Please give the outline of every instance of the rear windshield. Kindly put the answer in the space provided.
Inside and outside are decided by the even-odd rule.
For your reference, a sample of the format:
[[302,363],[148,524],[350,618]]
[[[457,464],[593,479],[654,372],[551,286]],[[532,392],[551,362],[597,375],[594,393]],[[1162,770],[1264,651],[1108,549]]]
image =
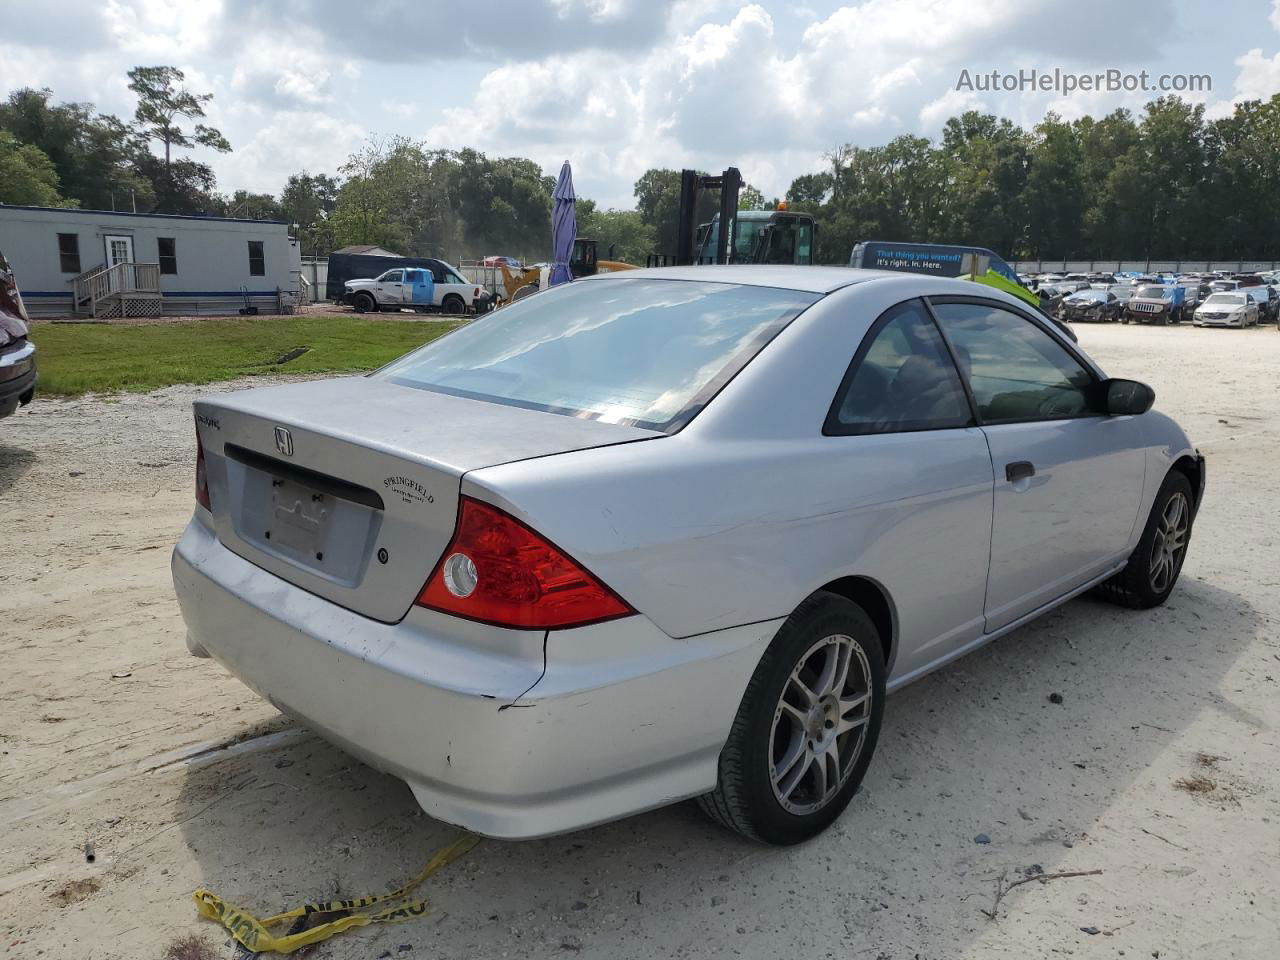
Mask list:
[[783,289],[697,281],[613,278],[569,284],[539,293],[487,315],[415,351],[374,374],[404,385],[532,409],[672,432],[684,425],[787,323],[819,298],[818,294]]

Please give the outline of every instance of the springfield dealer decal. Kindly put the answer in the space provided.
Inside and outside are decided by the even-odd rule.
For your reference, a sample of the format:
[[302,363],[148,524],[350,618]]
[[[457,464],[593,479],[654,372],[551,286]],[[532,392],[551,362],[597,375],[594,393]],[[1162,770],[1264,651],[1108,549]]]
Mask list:
[[419,483],[413,479],[402,476],[392,476],[384,479],[384,488],[400,497],[403,503],[411,505],[424,503],[429,504],[434,502],[434,497]]

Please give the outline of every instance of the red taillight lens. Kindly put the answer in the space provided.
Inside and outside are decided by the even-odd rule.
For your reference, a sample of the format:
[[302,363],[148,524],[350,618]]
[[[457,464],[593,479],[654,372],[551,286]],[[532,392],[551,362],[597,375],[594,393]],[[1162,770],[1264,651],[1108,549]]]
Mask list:
[[206,509],[211,511],[211,503],[207,479],[207,468],[201,440],[197,429],[196,437],[197,441],[197,453],[195,477],[195,490],[197,502]]
[[457,616],[506,627],[546,629],[572,627],[631,615],[636,611],[564,553],[515,518],[488,504],[463,496],[456,533],[416,601],[420,605]]

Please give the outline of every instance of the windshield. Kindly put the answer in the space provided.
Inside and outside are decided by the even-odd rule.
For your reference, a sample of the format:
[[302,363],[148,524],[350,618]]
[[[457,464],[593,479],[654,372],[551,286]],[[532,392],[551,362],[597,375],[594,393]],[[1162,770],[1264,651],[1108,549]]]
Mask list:
[[1239,294],[1216,293],[1209,296],[1205,302],[1205,306],[1240,306],[1244,304],[1245,300],[1244,296]]
[[1079,291],[1071,295],[1068,300],[1075,302],[1106,301],[1106,291],[1089,289]]
[[1139,298],[1154,299],[1169,299],[1172,295],[1172,291],[1171,287],[1152,285],[1147,285],[1139,288],[1134,296]]
[[374,375],[405,385],[532,409],[673,432],[689,421],[779,330],[820,296],[792,290],[697,281],[612,278],[568,284],[537,294],[470,323],[408,355]]

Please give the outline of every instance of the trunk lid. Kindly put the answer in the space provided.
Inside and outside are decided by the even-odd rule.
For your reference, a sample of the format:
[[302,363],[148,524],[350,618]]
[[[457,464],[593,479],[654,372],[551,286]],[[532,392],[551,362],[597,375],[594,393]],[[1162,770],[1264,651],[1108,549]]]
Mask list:
[[445,395],[362,377],[281,385],[204,398],[195,403],[196,423],[205,454],[215,530],[221,542],[242,557],[301,588],[384,623],[398,621],[409,609],[454,532],[462,474],[478,468],[605,445],[665,436],[658,432]]

